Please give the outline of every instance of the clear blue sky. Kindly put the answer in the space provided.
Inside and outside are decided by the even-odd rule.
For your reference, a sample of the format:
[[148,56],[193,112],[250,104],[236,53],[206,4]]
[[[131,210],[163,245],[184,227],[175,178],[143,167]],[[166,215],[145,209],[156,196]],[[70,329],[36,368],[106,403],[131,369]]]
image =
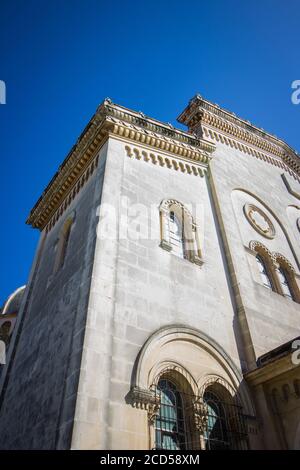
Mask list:
[[299,46],[300,0],[233,0],[161,1],[43,0],[0,0],[0,79],[7,83],[7,104],[0,107],[1,207],[1,235],[0,252],[1,268],[0,305],[12,290],[26,282],[39,235],[38,231],[25,225],[25,220],[31,208],[101,101],[108,96],[115,102],[164,121],[176,124],[176,118],[196,92],[286,140],[293,147],[300,151],[299,123],[300,107],[291,103],[291,82],[300,78],[300,51]]

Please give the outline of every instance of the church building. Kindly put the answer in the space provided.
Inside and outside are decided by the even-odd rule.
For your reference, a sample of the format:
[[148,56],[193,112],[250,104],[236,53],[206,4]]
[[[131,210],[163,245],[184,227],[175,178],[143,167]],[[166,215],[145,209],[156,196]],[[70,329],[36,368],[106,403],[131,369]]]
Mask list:
[[177,119],[185,131],[106,100],[101,104],[29,214],[27,224],[40,231],[40,238],[26,288],[18,289],[0,311],[0,334],[6,338],[6,363],[0,369],[0,449],[158,449],[191,450],[242,449],[300,449],[300,157],[287,143],[196,94]]

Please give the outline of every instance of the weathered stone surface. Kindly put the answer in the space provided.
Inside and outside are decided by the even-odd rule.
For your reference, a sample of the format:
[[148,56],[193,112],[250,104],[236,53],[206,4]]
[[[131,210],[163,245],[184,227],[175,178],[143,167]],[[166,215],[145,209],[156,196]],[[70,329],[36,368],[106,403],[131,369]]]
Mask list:
[[[253,242],[267,251],[275,265],[278,253],[290,264],[295,281],[299,286],[299,210],[295,197],[282,182],[283,167],[255,157],[217,139],[216,148],[207,173],[206,163],[212,146],[202,140],[198,142],[201,152],[186,144],[191,135],[177,134],[176,141],[170,142],[153,131],[154,123],[149,121],[146,130],[138,127],[136,113],[119,120],[124,110],[118,108],[113,120],[109,120],[106,142],[102,148],[97,169],[83,186],[51,230],[45,235],[37,268],[33,268],[22,316],[8,367],[4,371],[0,385],[0,448],[79,449],[146,449],[154,446],[153,427],[157,410],[153,389],[162,371],[179,371],[191,396],[200,396],[209,380],[222,381],[239,400],[249,422],[250,448],[292,448],[298,445],[297,419],[291,419],[292,431],[285,424],[292,407],[282,410],[286,439],[279,435],[268,400],[274,386],[282,387],[296,378],[299,368],[276,363],[274,383],[271,372],[257,367],[257,358],[298,335],[299,304],[264,286],[258,268]],[[166,228],[160,221],[162,200],[178,201],[180,208],[191,213],[193,241],[197,249],[189,260],[176,256],[169,242],[164,239]],[[66,216],[75,211],[65,262],[57,272],[53,274],[58,238]],[[244,206],[256,207],[256,222],[251,219]],[[142,399],[131,402],[132,390],[140,390]],[[106,224],[111,229],[110,236],[102,236]],[[124,222],[124,203],[130,209]],[[271,228],[265,237],[266,219]],[[194,124],[201,137],[204,130]],[[163,129],[163,136],[174,131]]]

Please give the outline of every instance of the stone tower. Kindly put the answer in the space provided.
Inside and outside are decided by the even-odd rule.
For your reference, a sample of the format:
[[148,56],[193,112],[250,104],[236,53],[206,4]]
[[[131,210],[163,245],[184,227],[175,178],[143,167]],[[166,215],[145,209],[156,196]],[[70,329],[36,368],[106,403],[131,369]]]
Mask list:
[[177,119],[189,128],[186,132],[104,100],[32,210],[27,222],[42,233],[8,351],[7,364],[0,375],[0,449],[137,449],[300,448],[300,370],[295,348],[299,334],[300,186],[299,156],[284,142],[197,95]]

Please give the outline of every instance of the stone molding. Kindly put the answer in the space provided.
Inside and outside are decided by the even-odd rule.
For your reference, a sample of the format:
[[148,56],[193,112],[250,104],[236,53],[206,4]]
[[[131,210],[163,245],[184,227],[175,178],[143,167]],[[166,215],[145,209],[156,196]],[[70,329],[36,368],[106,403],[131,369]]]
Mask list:
[[216,132],[206,128],[203,128],[203,131],[206,137],[209,137],[213,140],[220,142],[247,154],[265,162],[272,165],[282,169],[285,171],[299,183],[300,183],[300,176],[299,178],[300,171],[295,172],[284,162],[278,158],[269,155],[256,150],[254,148],[247,145],[244,145],[237,141],[229,138]]
[[58,209],[54,211],[49,220],[45,228],[47,234],[51,229],[52,229],[60,218],[65,212],[78,193],[80,192],[96,169],[98,165],[99,159],[98,155],[92,162],[85,172],[77,182],[67,194],[63,202]]
[[146,410],[148,415],[148,423],[153,424],[157,415],[159,414],[160,404],[160,400],[158,395],[152,390],[143,389],[138,387],[133,387],[129,394],[129,400],[131,404],[134,408],[137,408],[142,410]]
[[[269,239],[273,239],[275,236],[275,230],[274,226],[272,222],[265,212],[255,205],[253,204],[246,203],[243,208],[245,216],[247,220],[254,229],[261,235]],[[258,221],[256,214],[263,220]]]
[[280,253],[276,252],[273,252],[272,255],[274,262],[275,266],[280,265],[285,265],[294,275],[296,274],[295,269],[291,263],[285,256]]
[[207,427],[208,419],[208,408],[206,404],[204,402],[202,398],[201,397],[201,401],[198,397],[193,403],[192,410],[194,418],[195,427],[197,431],[201,434],[202,434],[206,431]]
[[[140,149],[126,145],[125,150],[128,157],[146,162],[151,162],[152,164],[182,172],[187,174],[192,175],[203,177],[207,169],[206,165],[202,167],[191,164],[190,161],[182,160],[176,158],[160,155]],[[193,152],[193,157],[191,154],[189,158],[195,158],[197,162],[201,162],[207,164],[209,158],[207,155]]]
[[[127,141],[134,141],[144,145],[182,158],[192,162],[200,162],[207,165],[215,148],[214,144],[204,139],[200,139],[186,132],[178,130],[171,126],[149,118],[140,113],[134,112],[120,106],[112,104],[111,100],[106,99],[99,107],[79,138],[31,211],[26,223],[41,230],[48,224],[51,218],[61,205],[84,173],[108,138],[112,136]],[[181,171],[189,173],[194,171],[187,162],[179,161],[178,166]],[[157,157],[158,162],[163,162],[168,165],[167,158],[161,160]]]
[[[197,94],[178,118],[178,121],[188,126],[192,133],[202,133],[206,136],[236,148],[244,152],[252,155],[276,166],[283,168],[291,174],[299,183],[300,167],[300,161],[298,153],[282,140],[260,128],[255,126],[248,121],[241,119],[234,114],[221,108],[216,104],[212,103]],[[265,155],[264,153],[271,155],[272,156]],[[283,162],[283,166],[279,165]]]

